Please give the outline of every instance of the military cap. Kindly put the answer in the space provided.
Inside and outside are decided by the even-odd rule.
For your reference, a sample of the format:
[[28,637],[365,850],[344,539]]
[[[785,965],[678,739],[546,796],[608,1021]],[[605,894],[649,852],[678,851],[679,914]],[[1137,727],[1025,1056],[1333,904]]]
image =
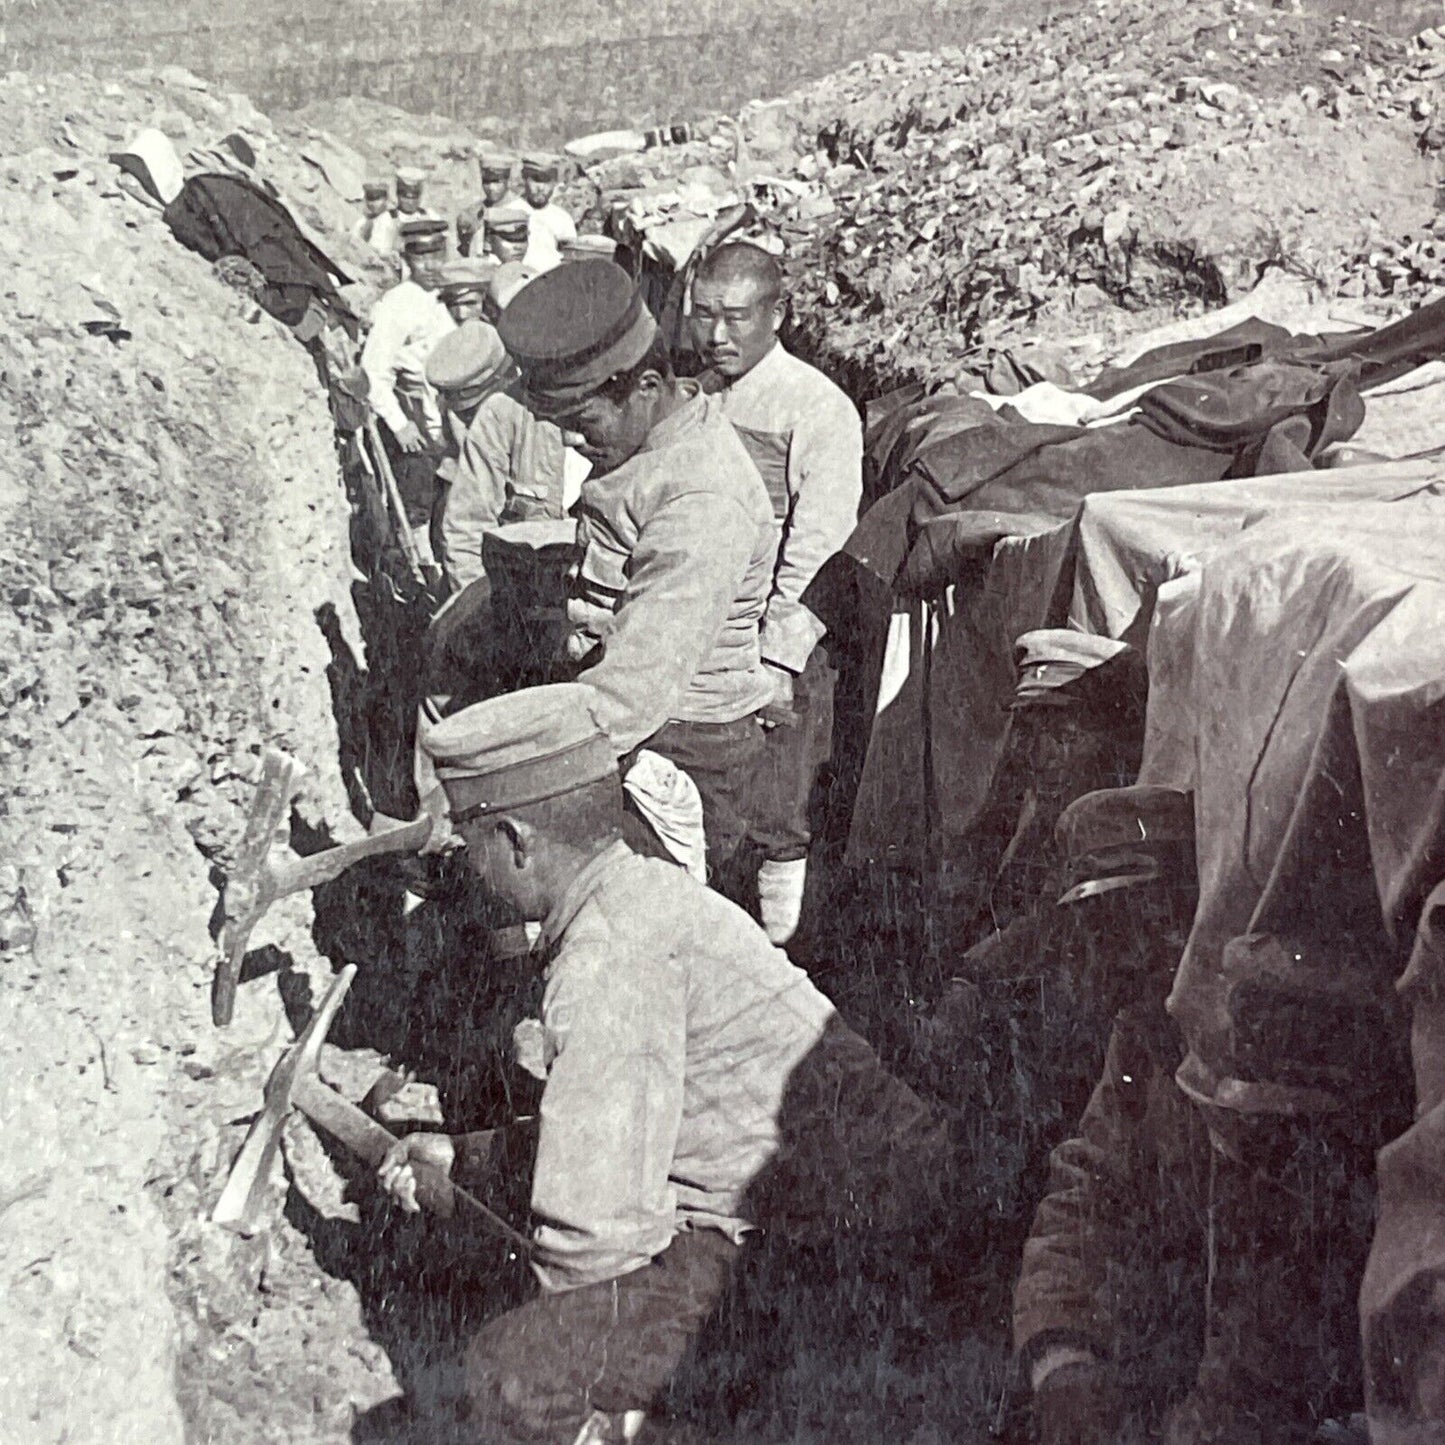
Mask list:
[[446,250],[448,227],[444,220],[432,218],[419,218],[415,220],[404,221],[399,228],[404,252],[408,254],[429,254]]
[[363,193],[366,198],[371,199],[385,198],[389,193],[389,184],[386,180],[378,179],[371,179],[363,182]]
[[555,156],[539,152],[530,152],[522,158],[522,173],[524,177],[545,180],[555,180],[559,173],[559,162]]
[[488,207],[483,214],[483,223],[487,233],[508,240],[523,242],[528,240],[530,232],[530,218],[529,213],[514,206]]
[[429,354],[425,367],[426,381],[438,391],[450,394],[457,401],[463,401],[474,393],[480,394],[508,368],[509,358],[494,327],[477,318],[466,321],[442,338]]
[[563,260],[570,262],[592,257],[601,257],[608,260],[614,259],[618,245],[611,237],[590,233],[585,233],[559,243],[559,251]]
[[564,683],[524,689],[469,706],[437,723],[421,726],[420,739],[447,793],[453,823],[460,826],[482,817],[548,800],[618,774],[618,762],[611,745],[596,719],[597,695],[586,684]]
[[540,274],[537,269],[519,261],[502,263],[493,273],[488,285],[488,295],[497,312],[501,312],[523,288]]
[[1067,629],[1041,629],[1022,634],[1016,642],[1016,657],[1019,674],[1013,705],[1062,705],[1072,700],[1059,691],[1128,650],[1128,644],[1112,639]]
[[396,172],[396,182],[398,191],[417,192],[421,189],[427,177],[425,171],[419,168],[411,167],[399,167]]
[[529,405],[541,414],[560,411],[596,392],[607,381],[643,360],[659,331],[631,277],[612,261],[596,258],[577,261],[538,277],[513,299],[500,318],[499,327],[504,344],[523,372]]
[[1136,785],[1087,793],[1070,804],[1060,816],[1055,829],[1055,837],[1066,856],[1073,885],[1058,901],[1068,904],[1139,883],[1158,880],[1191,883],[1194,878],[1194,806],[1191,792],[1163,786]]
[[459,257],[450,261],[443,267],[438,286],[438,294],[445,296],[487,291],[499,265],[493,257]]
[[489,180],[505,179],[511,176],[516,160],[511,154],[495,150],[480,149],[477,157],[480,171],[483,178]]

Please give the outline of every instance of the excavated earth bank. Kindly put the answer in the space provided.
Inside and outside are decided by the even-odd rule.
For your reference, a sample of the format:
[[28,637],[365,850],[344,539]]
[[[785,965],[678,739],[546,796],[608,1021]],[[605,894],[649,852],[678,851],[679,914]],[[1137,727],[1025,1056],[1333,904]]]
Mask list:
[[[288,202],[344,264],[357,261],[340,235],[363,159],[299,123],[281,130],[245,103],[173,71],[122,85],[78,77],[0,81],[5,205],[0,230],[0,1050],[0,1443],[434,1441],[394,1400],[445,1400],[464,1331],[515,1288],[503,1247],[397,1218],[305,1128],[292,1128],[267,1230],[242,1240],[205,1222],[272,1064],[340,961],[359,962],[364,976],[323,1060],[328,1078],[357,1097],[386,1058],[415,1067],[461,1126],[498,1097],[504,1022],[524,990],[513,979],[489,990],[477,964],[468,918],[402,917],[396,875],[381,865],[326,893],[277,905],[257,933],[234,1024],[218,1032],[208,1018],[218,880],[238,836],[263,745],[282,746],[309,769],[291,828],[299,851],[359,835],[369,806],[404,809],[401,666],[418,619],[353,568],[349,503],[323,386],[303,346],[174,243],[157,214],[120,188],[105,155],[139,124],[158,124],[186,148],[243,128]],[[799,336],[864,398],[909,375],[939,379],[1041,335],[1073,366],[1103,357],[1133,329],[1229,298],[1270,267],[1306,274],[1382,311],[1425,298],[1441,277],[1434,205],[1441,47],[1217,2],[1166,10],[1167,51],[1114,61],[1156,6],[1112,4],[1019,41],[868,63],[744,120],[754,157],[835,207],[791,229]],[[668,1427],[670,1440],[974,1440],[1006,1419],[1005,1298],[1042,1146],[1056,1136],[1086,1075],[1059,996],[969,1021],[998,1047],[972,1062],[932,1049],[918,1013],[947,975],[946,960],[919,966],[906,879],[876,879],[865,926],[843,916],[827,988],[914,1081],[969,1116],[980,1165],[964,1213],[978,1246],[944,1288],[902,1300],[878,1289],[875,1327],[840,1357],[815,1346],[812,1324],[830,1305],[796,1280],[784,1309],[759,1316],[757,1359],[723,1359],[694,1386],[692,1423]]]

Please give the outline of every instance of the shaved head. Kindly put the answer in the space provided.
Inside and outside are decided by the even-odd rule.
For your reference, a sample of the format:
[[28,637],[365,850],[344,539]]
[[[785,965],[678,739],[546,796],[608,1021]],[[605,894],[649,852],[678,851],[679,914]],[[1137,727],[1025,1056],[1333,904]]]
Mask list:
[[726,385],[740,379],[774,348],[783,319],[782,274],[773,257],[755,245],[734,242],[720,247],[702,259],[692,287],[689,324],[694,347],[710,368]]
[[694,284],[709,283],[722,285],[738,282],[752,282],[758,289],[761,300],[774,305],[782,298],[783,280],[781,269],[773,256],[756,245],[744,242],[735,242],[723,245],[707,254],[700,264]]

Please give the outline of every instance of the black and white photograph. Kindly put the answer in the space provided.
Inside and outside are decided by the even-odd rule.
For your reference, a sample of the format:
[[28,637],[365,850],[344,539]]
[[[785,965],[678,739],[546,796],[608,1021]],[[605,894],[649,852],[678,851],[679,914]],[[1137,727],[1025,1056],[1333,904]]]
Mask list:
[[0,0],[0,1445],[1445,1445],[1445,2],[1369,0]]

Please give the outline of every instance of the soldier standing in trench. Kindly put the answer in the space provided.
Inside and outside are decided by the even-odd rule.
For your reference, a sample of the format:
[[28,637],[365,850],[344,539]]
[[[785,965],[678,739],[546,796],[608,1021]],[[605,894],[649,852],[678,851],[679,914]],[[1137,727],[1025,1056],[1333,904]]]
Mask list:
[[[832,1005],[740,909],[668,864],[637,856],[625,843],[616,750],[601,722],[616,706],[583,684],[530,688],[472,706],[428,729],[424,738],[476,874],[491,897],[541,925],[546,987],[527,1066],[545,1082],[537,1119],[531,1202],[535,1225],[531,1262],[541,1293],[487,1325],[467,1350],[468,1437],[494,1445],[588,1445],[634,1438],[750,1254],[820,1248],[800,1261],[798,1273],[837,1265],[837,1240],[864,1250],[900,1286],[937,1231],[928,1207],[945,1197],[946,1135],[914,1094],[884,1071],[870,1046],[838,1019]],[[474,1182],[492,1172],[504,1135],[410,1134],[393,1147],[379,1170],[382,1183],[405,1208],[416,1209],[414,1160]],[[839,1288],[838,1317],[847,1318],[849,1291]]]
[[730,865],[746,834],[748,801],[763,742],[758,713],[775,691],[762,666],[758,629],[773,571],[775,544],[772,511],[761,477],[716,399],[701,395],[696,383],[675,378],[659,330],[630,277],[612,262],[599,259],[572,263],[531,281],[503,311],[498,326],[504,344],[521,369],[527,407],[561,427],[593,468],[577,502],[579,558],[568,605],[568,655],[600,697],[601,721],[620,759],[645,746],[688,774],[701,794],[709,871],[715,878]]
[[525,261],[540,273],[553,269],[562,261],[561,247],[577,240],[576,226],[571,216],[554,198],[559,178],[559,166],[555,157],[533,152],[524,157],[522,167],[524,199],[529,221],[529,240]]
[[386,292],[377,302],[359,363],[367,379],[371,409],[384,424],[398,453],[395,468],[409,523],[428,552],[435,491],[435,453],[443,438],[442,419],[435,392],[426,381],[425,364],[432,350],[457,325],[437,294],[446,258],[446,224],[438,220],[409,221],[401,228],[408,278]]
[[484,218],[487,211],[506,208],[517,210],[521,207],[521,199],[512,187],[512,178],[515,162],[512,155],[483,147],[479,152],[478,157],[482,197],[479,204],[462,212],[456,219],[458,251],[464,257],[483,253],[486,241]]
[[769,732],[759,770],[752,838],[763,854],[757,881],[762,924],[773,943],[788,943],[799,925],[806,882],[814,785],[831,756],[836,672],[820,613],[833,610],[817,596],[820,571],[853,531],[862,494],[862,428],[858,413],[844,393],[816,369],[787,352],[778,337],[784,314],[781,270],[773,258],[755,245],[733,242],[705,257],[692,284],[692,343],[710,368],[701,380],[705,390],[717,390],[724,414],[736,429],[766,484],[780,542],[761,626],[761,654],[771,693],[762,715]]

